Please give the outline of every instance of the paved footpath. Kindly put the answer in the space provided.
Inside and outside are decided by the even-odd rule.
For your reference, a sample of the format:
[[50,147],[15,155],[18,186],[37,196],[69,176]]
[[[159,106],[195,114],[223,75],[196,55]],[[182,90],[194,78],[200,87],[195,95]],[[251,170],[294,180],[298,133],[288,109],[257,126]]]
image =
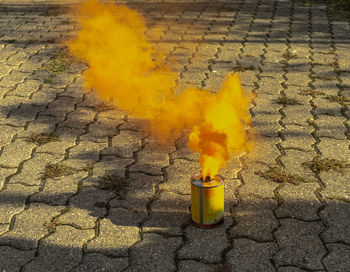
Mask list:
[[174,145],[161,146],[148,135],[143,122],[126,115],[82,90],[84,65],[72,62],[65,54],[58,41],[74,34],[74,29],[64,8],[58,8],[53,1],[0,1],[0,272],[27,271],[189,271],[193,272],[258,271],[294,272],[301,271],[350,272],[350,159],[350,28],[348,22],[340,20],[327,4],[303,4],[287,0],[139,0],[126,3],[145,15],[149,28],[146,34],[169,58],[178,60],[173,66],[179,75],[176,85],[179,90],[189,83],[213,90],[219,87],[225,75],[231,71],[238,71],[246,91],[255,95],[250,110],[257,135],[255,155],[235,157],[221,174],[226,178],[225,223],[215,230],[198,229],[191,224],[189,212],[190,192],[189,178],[199,170],[198,155],[188,152],[185,138],[177,139]]

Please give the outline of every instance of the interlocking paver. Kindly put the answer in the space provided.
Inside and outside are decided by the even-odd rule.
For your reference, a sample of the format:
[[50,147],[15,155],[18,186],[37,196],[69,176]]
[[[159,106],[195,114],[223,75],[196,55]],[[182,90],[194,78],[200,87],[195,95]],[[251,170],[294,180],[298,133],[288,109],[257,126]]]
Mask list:
[[252,240],[242,238],[234,240],[234,248],[229,251],[227,255],[228,262],[230,267],[231,271],[275,271],[271,261],[272,256],[276,253],[277,249],[277,244],[270,242],[266,243],[262,243],[256,242]]
[[327,227],[322,234],[322,238],[328,243],[332,243],[341,242],[349,244],[350,240],[350,231],[348,227],[350,222],[349,216],[348,216],[350,209],[346,202],[335,200],[328,200],[325,208],[320,213],[321,218],[323,219]]
[[41,241],[39,246],[38,255],[33,261],[24,266],[24,271],[55,271],[58,267],[62,271],[67,271],[71,269],[79,263],[83,254],[82,249],[83,245],[94,235],[94,230],[79,230],[69,226],[58,226],[55,232]]
[[[221,259],[221,253],[228,245],[228,240],[226,234],[226,228],[232,223],[232,219],[229,217],[225,217],[225,222],[218,227],[215,232],[209,229],[200,229],[192,225],[190,225],[186,228],[185,232],[187,243],[181,247],[178,253],[180,259],[195,259],[200,260],[204,262],[211,263],[219,262]],[[207,242],[210,241],[210,243]]]
[[297,267],[316,270],[322,270],[323,266],[321,260],[326,253],[326,249],[324,247],[319,235],[324,229],[322,222],[307,222],[294,219],[280,219],[281,227],[275,232],[275,236],[280,249],[273,258],[278,265],[283,266],[292,265]]
[[6,188],[0,192],[1,198],[2,203],[0,207],[0,223],[10,223],[12,216],[13,216],[23,210],[24,210],[26,202],[27,197],[33,194],[40,189],[36,187],[30,187],[18,184],[10,184]]
[[207,265],[197,261],[191,260],[183,260],[185,261],[180,261],[178,267],[179,267],[178,271],[184,272],[188,271],[199,272],[214,272],[215,270],[215,268],[211,266]]
[[144,215],[135,213],[121,208],[114,208],[116,209],[111,209],[109,217],[101,220],[99,223],[99,236],[90,241],[87,246],[87,250],[93,252],[102,252],[111,254],[117,256],[128,256],[128,251],[130,247],[140,240],[138,224],[142,221]]
[[13,229],[1,236],[0,241],[1,244],[9,244],[18,248],[25,249],[36,249],[39,240],[49,233],[49,224],[52,218],[58,215],[64,207],[60,206],[51,206],[39,203],[32,203],[30,207],[22,212],[16,216],[16,220],[14,224]]
[[35,254],[35,250],[27,250],[25,251],[13,248],[14,247],[6,246],[0,246],[0,267],[1,271],[7,272],[8,271],[20,271],[21,266],[22,266],[33,258]]
[[[65,72],[53,73],[49,66],[58,51],[62,52],[62,41],[77,34],[76,18],[70,18],[68,6],[78,0],[51,1],[49,5],[41,1],[5,0],[0,7],[0,251],[0,271],[189,271],[346,271],[349,266],[349,173],[348,169],[313,172],[303,164],[318,157],[350,162],[349,147],[350,109],[346,98],[350,98],[349,47],[349,23],[334,16],[330,4],[311,0],[302,6],[298,1],[281,0],[221,1],[121,1],[143,14],[147,23],[146,35],[156,48],[163,51],[167,62],[178,75],[174,86],[177,93],[190,84],[216,92],[229,72],[238,71],[246,92],[255,94],[249,108],[254,128],[254,146],[249,154],[237,154],[220,173],[225,177],[225,224],[216,229],[204,230],[193,227],[190,221],[190,177],[199,172],[198,155],[187,148],[187,134],[165,146],[155,142],[146,122],[131,116],[97,97],[93,90],[84,90],[84,72],[89,65],[72,60]],[[274,166],[282,166],[283,173],[300,176],[299,182],[275,182],[260,175]],[[42,179],[47,166],[58,162],[73,168],[75,172],[67,176]],[[29,143],[27,138],[40,133],[56,133],[59,139],[42,145]],[[287,98],[297,99],[297,104],[282,102]],[[103,184],[110,179],[118,184]]]
[[111,258],[99,253],[89,253],[91,254],[86,254],[84,255],[82,263],[81,263],[76,267],[71,270],[71,271],[78,272],[92,272],[97,271],[116,272],[120,272],[124,270],[128,265],[128,259],[126,258]]
[[281,198],[283,204],[276,209],[276,216],[281,217],[298,218],[304,220],[315,220],[319,219],[318,211],[321,206],[321,204],[315,194],[316,190],[319,189],[319,185],[316,183],[308,183],[304,184],[295,185],[291,184],[285,184],[282,188],[277,191]]
[[[140,270],[149,271],[175,271],[175,264],[174,259],[175,255],[175,251],[179,248],[182,243],[182,239],[178,237],[173,237],[165,238],[158,234],[155,233],[143,234],[143,240],[141,241],[131,248],[131,265],[124,271],[142,271]],[[158,246],[153,246],[155,244]]]
[[236,222],[235,226],[231,230],[230,232],[233,237],[241,238],[242,237],[248,238],[257,241],[270,241],[274,240],[272,230],[278,227],[278,222],[274,215],[273,211],[277,206],[277,202],[274,200],[260,200],[253,197],[241,202],[238,206],[233,209],[233,215]]

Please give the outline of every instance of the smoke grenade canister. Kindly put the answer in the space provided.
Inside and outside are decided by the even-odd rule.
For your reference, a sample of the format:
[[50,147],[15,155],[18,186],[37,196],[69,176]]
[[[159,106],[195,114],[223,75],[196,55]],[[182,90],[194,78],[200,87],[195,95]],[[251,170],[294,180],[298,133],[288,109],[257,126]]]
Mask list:
[[208,228],[215,227],[223,221],[224,217],[224,181],[222,176],[216,175],[211,181],[209,177],[204,181],[199,173],[191,178],[191,214],[193,223],[197,226],[203,228]]

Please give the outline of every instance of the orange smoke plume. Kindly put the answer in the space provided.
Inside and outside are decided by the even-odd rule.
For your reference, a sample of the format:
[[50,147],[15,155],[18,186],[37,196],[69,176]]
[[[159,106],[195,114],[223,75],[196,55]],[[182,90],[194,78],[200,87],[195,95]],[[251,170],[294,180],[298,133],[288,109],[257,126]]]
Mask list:
[[144,33],[147,29],[143,17],[135,11],[123,6],[101,3],[96,0],[89,0],[78,7],[78,32],[76,36],[67,42],[70,52],[79,59],[89,64],[89,68],[85,73],[85,88],[94,89],[102,99],[112,99],[117,106],[128,114],[138,118],[149,120],[153,132],[159,136],[167,138],[180,134],[187,129],[191,130],[189,138],[189,147],[192,151],[200,152],[200,161],[203,177],[208,176],[212,177],[218,173],[220,167],[224,167],[231,155],[246,149],[248,141],[245,129],[250,123],[249,115],[247,110],[250,100],[242,91],[239,79],[237,74],[228,76],[221,90],[214,94],[202,89],[192,88],[185,89],[179,94],[175,94],[174,89],[177,76],[163,61],[163,55],[155,50],[153,46],[147,41]]

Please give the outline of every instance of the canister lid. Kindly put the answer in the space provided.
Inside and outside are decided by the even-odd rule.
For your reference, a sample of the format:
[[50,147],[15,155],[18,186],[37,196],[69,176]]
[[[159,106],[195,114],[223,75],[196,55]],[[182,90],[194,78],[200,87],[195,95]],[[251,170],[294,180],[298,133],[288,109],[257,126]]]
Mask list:
[[223,184],[224,180],[222,176],[221,175],[217,175],[213,177],[215,178],[209,181],[204,180],[204,182],[201,178],[201,174],[197,174],[191,178],[191,183],[195,186],[205,188],[210,188],[217,187]]

